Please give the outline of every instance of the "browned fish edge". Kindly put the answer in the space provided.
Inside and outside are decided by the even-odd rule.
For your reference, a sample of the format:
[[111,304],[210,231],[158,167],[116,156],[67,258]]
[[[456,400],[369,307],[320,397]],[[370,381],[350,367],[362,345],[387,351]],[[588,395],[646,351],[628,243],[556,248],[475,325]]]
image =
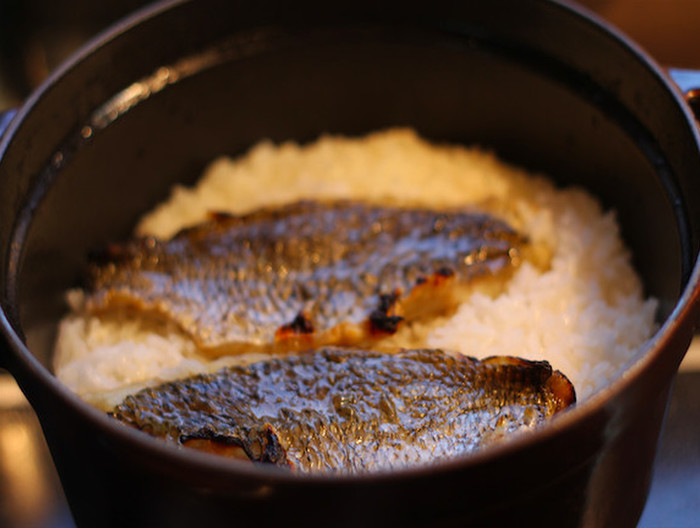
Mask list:
[[[555,414],[568,408],[575,404],[577,400],[575,389],[572,383],[565,374],[558,370],[552,370],[551,374],[547,379],[545,383],[546,388],[551,392],[556,404],[554,411]],[[483,364],[500,365],[525,365],[542,364],[551,367],[548,361],[542,361],[528,360],[514,356],[490,356],[480,360]]]

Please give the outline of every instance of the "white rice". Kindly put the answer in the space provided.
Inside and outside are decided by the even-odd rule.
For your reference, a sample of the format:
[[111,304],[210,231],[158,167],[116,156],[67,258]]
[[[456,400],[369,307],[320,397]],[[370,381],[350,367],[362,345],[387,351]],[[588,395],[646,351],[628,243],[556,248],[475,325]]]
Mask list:
[[[524,262],[507,285],[505,292],[495,297],[475,291],[451,317],[406,329],[393,339],[398,345],[438,347],[480,357],[502,354],[547,361],[570,378],[582,400],[620,374],[654,331],[655,299],[644,300],[641,284],[630,264],[629,253],[623,245],[613,212],[603,212],[597,200],[579,188],[557,189],[546,180],[500,162],[493,154],[474,148],[429,144],[410,130],[398,129],[375,133],[364,138],[323,137],[311,145],[261,143],[240,159],[221,158],[212,163],[199,183],[193,188],[176,187],[169,200],[147,215],[137,227],[137,233],[167,238],[183,227],[202,221],[211,210],[242,213],[264,206],[286,203],[304,198],[354,198],[377,202],[438,207],[473,206],[497,213],[530,238],[546,265]],[[55,373],[71,389],[96,405],[110,406],[126,393],[150,384],[216,368],[230,360],[211,363],[197,353],[192,343],[174,329],[121,318],[105,320],[80,314],[81,292],[73,292],[71,302],[76,310],[60,324],[55,357]]]

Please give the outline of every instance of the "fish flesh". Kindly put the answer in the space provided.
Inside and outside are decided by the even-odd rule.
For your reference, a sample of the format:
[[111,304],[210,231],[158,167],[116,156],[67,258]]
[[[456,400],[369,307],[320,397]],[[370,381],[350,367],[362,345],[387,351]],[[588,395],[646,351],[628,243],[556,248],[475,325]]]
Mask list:
[[203,224],[183,230],[168,241],[147,237],[108,247],[90,264],[86,292],[86,309],[99,315],[115,310],[126,310],[172,322],[195,342],[201,352],[212,357],[243,352],[278,353],[327,346],[366,346],[396,332],[401,324],[447,313],[458,305],[462,289],[470,287],[473,283],[507,275],[519,263],[526,240],[506,223],[487,214],[458,210],[438,211],[427,209],[378,206],[356,201],[303,201],[271,209],[263,209],[241,216],[218,214]]
[[214,373],[202,374],[143,390],[126,398],[110,415],[129,425],[177,444],[304,472],[360,473],[428,463],[468,453],[497,442],[518,431],[531,430],[575,402],[574,388],[565,376],[546,363],[510,357],[495,357],[482,360],[431,349],[402,350],[394,353],[327,347],[297,355],[281,356],[245,366],[230,366]]

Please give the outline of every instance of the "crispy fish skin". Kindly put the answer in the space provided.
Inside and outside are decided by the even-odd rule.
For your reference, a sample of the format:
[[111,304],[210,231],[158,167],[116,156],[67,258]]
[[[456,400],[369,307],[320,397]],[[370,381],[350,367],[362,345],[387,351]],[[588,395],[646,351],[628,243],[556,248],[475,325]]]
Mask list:
[[330,345],[362,346],[397,330],[402,321],[418,319],[450,311],[457,303],[455,290],[477,279],[506,273],[517,265],[524,239],[505,223],[488,215],[462,211],[437,212],[429,209],[384,207],[349,201],[324,203],[305,201],[270,210],[264,209],[242,216],[218,215],[209,222],[183,231],[166,242],[148,237],[110,248],[89,270],[87,309],[94,313],[126,308],[173,321],[191,337],[202,352],[215,356],[243,351],[280,352]]
[[158,437],[205,450],[238,456],[303,472],[360,473],[426,463],[472,452],[517,431],[532,429],[575,402],[575,392],[568,379],[545,362],[534,362],[506,356],[481,360],[437,350],[416,349],[389,353],[329,347],[295,356],[279,357],[242,367],[228,367],[212,374],[205,374],[147,389],[126,398],[111,414],[123,422]]

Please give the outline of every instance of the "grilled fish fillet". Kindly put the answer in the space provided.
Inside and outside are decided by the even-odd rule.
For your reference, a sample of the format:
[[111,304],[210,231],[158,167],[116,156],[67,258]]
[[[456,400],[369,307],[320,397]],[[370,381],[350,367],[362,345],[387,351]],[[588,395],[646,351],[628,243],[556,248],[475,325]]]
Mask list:
[[133,427],[183,445],[289,468],[301,472],[359,473],[425,463],[469,453],[517,431],[531,429],[575,402],[574,390],[568,379],[545,362],[533,362],[511,357],[492,358],[480,361],[466,356],[449,354],[438,350],[403,350],[396,354],[325,347],[317,351],[271,359],[243,367],[228,367],[215,373],[196,376],[147,389],[128,397],[112,411],[112,416]]
[[172,321],[194,340],[200,351],[213,357],[242,351],[283,352],[330,345],[364,346],[396,331],[401,323],[446,313],[458,304],[461,288],[508,273],[518,263],[524,238],[503,222],[485,214],[374,206],[359,202],[341,201],[328,203],[300,202],[272,210],[265,209],[242,216],[216,215],[210,222],[183,231],[168,241],[146,238],[111,247],[90,267],[86,307],[92,314],[126,309]]

